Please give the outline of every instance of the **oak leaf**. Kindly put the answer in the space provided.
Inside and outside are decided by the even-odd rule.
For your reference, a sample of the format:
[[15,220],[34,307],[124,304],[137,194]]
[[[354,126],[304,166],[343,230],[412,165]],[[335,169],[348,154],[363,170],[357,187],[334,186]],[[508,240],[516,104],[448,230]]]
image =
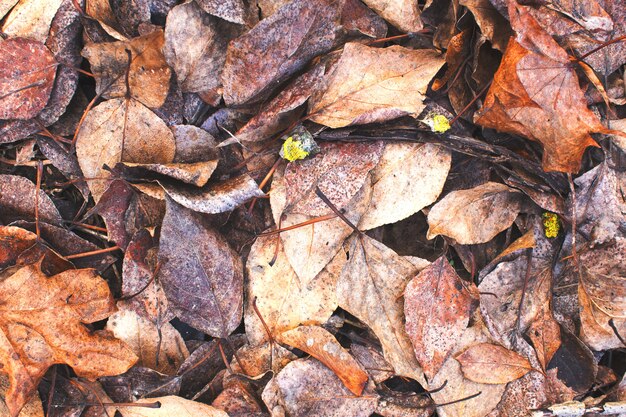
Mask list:
[[55,363],[69,364],[78,375],[91,378],[123,373],[135,363],[137,358],[125,343],[103,333],[90,333],[82,323],[91,323],[107,318],[115,309],[114,302],[106,282],[92,270],[70,270],[47,278],[37,265],[29,265],[16,270],[6,270],[0,283],[0,362],[10,378],[11,386],[7,393],[6,402],[12,416],[16,416],[36,388],[47,369]]

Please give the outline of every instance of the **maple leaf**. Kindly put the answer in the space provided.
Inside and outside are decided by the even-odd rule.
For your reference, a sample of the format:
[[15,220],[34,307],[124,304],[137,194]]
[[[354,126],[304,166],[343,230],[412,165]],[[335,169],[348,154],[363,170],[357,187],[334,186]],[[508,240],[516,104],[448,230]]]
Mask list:
[[16,416],[34,391],[47,369],[54,364],[66,364],[71,366],[78,375],[90,378],[123,373],[135,363],[137,358],[126,344],[104,333],[92,333],[83,324],[105,319],[115,311],[114,302],[106,282],[92,270],[87,269],[66,271],[48,278],[41,271],[39,265],[29,265],[16,270],[5,270],[0,281],[0,362],[2,371],[9,375],[11,386],[7,393],[6,402],[12,416]]

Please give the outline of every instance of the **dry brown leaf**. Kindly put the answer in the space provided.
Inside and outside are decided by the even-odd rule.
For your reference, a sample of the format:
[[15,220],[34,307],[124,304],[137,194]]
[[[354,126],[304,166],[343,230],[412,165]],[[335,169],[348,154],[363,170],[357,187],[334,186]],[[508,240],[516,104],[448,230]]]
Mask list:
[[560,330],[559,324],[554,318],[549,304],[545,304],[544,307],[528,329],[527,333],[537,354],[537,358],[544,371],[548,364],[560,346],[561,345]]
[[[45,417],[41,400],[38,395],[34,395],[24,406],[18,416],[19,417]],[[5,396],[6,398],[6,393],[9,387],[9,380],[7,376],[0,374],[0,415],[9,416],[10,413],[4,401]]]
[[461,364],[461,368],[465,377],[475,382],[487,384],[505,384],[523,376],[533,369],[528,360],[517,353],[501,346],[489,343],[481,343],[472,346],[454,357]]
[[199,187],[201,187],[205,185],[218,165],[218,160],[211,160],[202,162],[188,163],[151,164],[124,162],[120,162],[123,166],[131,169],[128,171],[139,174],[142,171],[148,171],[163,175],[179,181]]
[[6,270],[0,282],[0,303],[3,307],[0,311],[0,361],[4,372],[8,373],[11,385],[7,393],[6,402],[12,416],[17,416],[20,410],[35,391],[39,382],[48,368],[54,364],[61,363],[70,365],[78,375],[90,378],[123,373],[133,365],[137,358],[126,344],[106,334],[90,332],[82,323],[90,323],[105,319],[114,311],[114,302],[106,282],[92,270],[70,270],[47,278],[40,270],[38,265],[29,265],[16,270]]
[[[158,397],[142,399],[137,400],[132,406],[118,406],[117,409],[125,417],[170,417],[174,416],[189,417],[228,417],[227,413],[209,405],[175,396],[166,396],[164,397]],[[142,407],[136,405],[138,404],[157,404],[161,405],[157,408],[153,407]]]
[[89,43],[83,49],[82,54],[89,62],[96,79],[96,92],[106,98],[115,98],[124,97],[128,94],[148,107],[153,108],[161,107],[165,102],[170,86],[171,71],[166,62],[163,54],[164,34],[162,30],[156,30],[152,33],[124,42],[100,43]]
[[[437,413],[444,417],[483,417],[496,407],[500,401],[505,390],[505,385],[501,384],[495,385],[478,383],[464,377],[459,362],[451,355],[443,365],[439,372],[429,384],[430,389],[443,388],[431,394],[432,399],[436,404],[440,404],[474,395],[480,392],[478,397],[437,408]],[[460,352],[472,345],[490,341],[488,331],[478,317],[478,322],[466,329],[453,354]]]
[[207,13],[215,16],[230,22],[242,25],[246,24],[245,17],[245,5],[243,0],[197,0],[198,5]]
[[437,373],[461,337],[478,302],[478,292],[475,286],[471,283],[464,282],[450,265],[445,256],[442,256],[423,270],[407,284],[404,293],[404,311],[406,318],[405,327],[413,346],[416,358],[422,367],[427,378],[431,380]]
[[22,38],[12,38],[0,42],[0,119],[31,119],[44,109],[50,97],[57,70],[57,62],[52,54],[45,45],[39,42]]
[[302,324],[312,325],[325,323],[336,308],[335,286],[337,278],[345,261],[345,254],[340,252],[324,271],[306,285],[301,282],[286,258],[284,251],[280,247],[275,262],[270,265],[276,251],[276,245],[280,243],[276,236],[266,236],[257,238],[251,249],[246,265],[247,275],[249,280],[246,297],[248,301],[244,318],[246,334],[251,345],[258,345],[269,339],[256,312],[252,306],[252,302],[256,297],[256,304],[260,314],[274,336]]
[[394,374],[393,368],[384,358],[381,350],[373,347],[369,347],[353,343],[350,347],[351,353],[367,372],[374,383],[379,384],[392,377]]
[[[328,76],[328,86],[324,92],[309,101],[309,117],[312,121],[334,128],[357,124],[380,122],[406,115],[417,117],[425,107],[423,102],[428,84],[445,62],[442,56],[433,50],[413,50],[397,46],[382,48],[369,47],[358,43],[347,43],[335,68]],[[398,94],[403,94],[403,100],[398,100]]]
[[46,222],[57,225],[61,225],[63,220],[58,210],[48,195],[42,190],[37,190],[35,184],[25,177],[10,175],[0,175],[0,221],[7,223],[17,220],[35,220],[35,212],[36,202],[38,199],[38,212],[40,221]]
[[365,4],[375,11],[386,20],[402,31],[410,33],[418,31],[422,29],[423,25],[417,3],[411,0],[364,0]]
[[568,54],[538,24],[527,10],[512,2],[508,5],[511,23],[517,34],[510,42],[487,95],[482,109],[476,114],[475,120],[478,124],[505,132],[516,134],[541,143],[544,147],[543,168],[547,171],[578,172],[585,149],[590,146],[598,146],[589,133],[607,131],[596,116],[587,108],[587,104]]
[[104,164],[112,168],[119,162],[156,163],[171,163],[175,154],[175,145],[173,134],[159,117],[142,104],[135,100],[118,98],[106,101],[93,108],[86,116],[77,137],[76,151],[80,166],[86,178],[95,201],[98,201],[106,189],[109,181],[105,178],[110,176],[109,171],[103,169]]
[[315,326],[300,326],[294,329],[281,333],[277,338],[278,341],[301,350],[316,358],[333,371],[348,389],[355,395],[360,396],[368,380],[368,376],[357,361],[343,348],[331,333],[321,327]]
[[178,368],[189,355],[183,339],[179,332],[169,323],[163,323],[155,324],[122,305],[118,307],[118,311],[109,317],[106,328],[117,338],[125,342],[139,358],[137,365],[153,369],[163,374],[172,375],[176,374]]
[[52,22],[63,0],[20,0],[19,2],[6,17],[0,29],[4,33],[12,37],[24,37],[41,42],[45,42],[48,36]]
[[404,317],[402,294],[407,283],[419,270],[416,266],[381,243],[369,237],[356,235],[347,241],[345,247],[349,252],[350,258],[343,269],[337,283],[337,299],[339,306],[352,314],[369,326],[381,342],[385,357],[393,367],[396,374],[412,378],[421,383],[425,383],[421,369],[414,355],[412,345],[403,325]]
[[540,409],[546,404],[555,404],[561,400],[553,398],[556,390],[550,386],[548,379],[542,373],[533,370],[524,376],[508,384],[501,401],[495,409],[485,417],[528,417],[532,411]]
[[215,214],[231,211],[253,198],[261,197],[265,194],[259,188],[256,182],[247,173],[227,180],[209,184],[201,189],[194,187],[168,184],[163,182],[161,184],[170,197],[179,204],[197,212]]
[[220,155],[219,151],[216,147],[218,142],[210,133],[203,129],[192,125],[177,125],[169,127],[173,132],[176,143],[176,152],[174,162],[189,163],[200,162],[210,160],[219,159]]
[[[220,85],[220,75],[226,58],[225,53],[229,40],[236,36],[231,25],[205,13],[194,1],[175,6],[168,14],[165,29],[165,42],[164,53],[168,63],[176,73],[178,82],[183,92],[200,92],[215,89]],[[193,42],[188,41],[193,38]]]
[[468,8],[473,15],[483,35],[487,37],[493,46],[495,48],[502,52],[505,51],[509,38],[513,33],[509,23],[506,18],[499,13],[489,0],[459,0],[459,4]]
[[373,192],[369,206],[358,224],[359,230],[369,230],[387,224],[396,222],[406,218],[434,202],[441,192],[449,171],[451,163],[451,153],[447,149],[431,144],[387,143],[377,166],[371,173]]
[[353,395],[331,370],[314,358],[296,360],[288,364],[268,383],[263,391],[262,398],[273,416],[309,417],[342,416],[359,417],[369,417],[374,411],[379,398],[371,388],[366,388],[365,394],[359,397]]
[[500,183],[488,182],[475,188],[451,192],[433,206],[428,214],[429,229],[427,236],[429,240],[438,235],[443,235],[454,239],[458,244],[474,244],[487,242],[494,238],[497,234],[509,228],[515,220],[520,210],[523,196],[519,191]]
[[26,265],[40,262],[42,271],[47,274],[56,274],[73,268],[72,264],[47,246],[42,241],[38,241],[36,234],[22,228],[14,226],[0,226],[0,271],[12,266],[19,265]]
[[170,309],[184,322],[214,337],[226,338],[241,322],[243,295],[243,268],[240,257],[228,244],[222,235],[215,231],[201,215],[179,205],[169,198],[166,198],[166,212],[162,225],[159,249],[159,259],[160,263],[159,278],[168,300]]

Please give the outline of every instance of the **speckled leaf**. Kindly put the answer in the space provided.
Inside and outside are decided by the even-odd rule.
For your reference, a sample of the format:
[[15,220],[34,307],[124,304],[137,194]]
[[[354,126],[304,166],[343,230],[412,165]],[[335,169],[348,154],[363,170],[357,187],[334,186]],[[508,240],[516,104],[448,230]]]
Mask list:
[[239,324],[242,315],[243,281],[243,269],[240,257],[229,246],[225,239],[209,225],[202,216],[180,205],[166,197],[166,214],[162,223],[159,253],[160,265],[159,278],[168,299],[170,308],[182,321],[214,337],[227,337]]
[[407,284],[404,294],[404,311],[406,318],[405,328],[413,345],[416,357],[423,369],[426,376],[430,381],[435,376],[460,338],[469,321],[473,308],[477,307],[478,292],[475,286],[471,283],[464,282],[450,265],[446,258],[442,256],[422,271]]
[[[432,50],[418,50],[408,49],[397,45],[386,48],[369,47],[358,43],[347,43],[336,67],[328,76],[327,87],[323,93],[312,98],[309,103],[309,117],[312,121],[334,128],[358,124],[363,124],[386,121],[406,115],[417,117],[425,107],[423,103],[428,84],[445,62],[444,57]],[[397,99],[402,94],[402,100]]]
[[553,316],[552,312],[548,304],[544,304],[543,308],[540,313],[528,329],[527,333],[536,351],[538,360],[544,370],[546,370],[548,364],[560,346],[561,342],[560,333],[560,328],[558,323]]
[[443,235],[454,239],[459,244],[474,244],[488,242],[499,233],[509,228],[520,212],[523,194],[516,190],[500,183],[489,182],[471,189],[455,191],[448,194],[432,207],[428,215],[429,230],[427,236],[429,240],[438,235]]
[[0,221],[7,223],[17,220],[35,220],[35,203],[38,199],[38,212],[40,221],[44,221],[52,224],[61,225],[63,220],[58,210],[48,195],[42,190],[37,190],[35,184],[25,177],[10,175],[0,175]]
[[472,346],[454,357],[461,364],[461,368],[465,377],[475,382],[489,384],[504,384],[510,382],[523,376],[532,370],[532,367],[526,358],[515,352],[498,345],[487,343],[481,343]]
[[284,332],[277,337],[278,341],[301,350],[309,354],[320,361],[334,372],[347,388],[355,395],[360,396],[368,379],[367,373],[363,370],[361,366],[339,343],[331,333],[321,327],[315,326],[299,326],[297,328]]
[[32,40],[21,38],[14,38],[0,42],[0,119],[30,119],[37,115],[46,105],[51,93],[57,69],[57,63],[51,52],[41,43]]
[[48,36],[52,22],[63,0],[20,0],[17,4],[6,17],[0,29],[2,32],[11,37],[24,37],[41,42],[45,42]]
[[207,13],[233,23],[241,24],[241,25],[245,24],[245,6],[242,0],[197,0],[196,3]]
[[386,20],[402,31],[410,33],[419,31],[423,26],[418,5],[415,1],[409,0],[364,0],[364,3],[379,14]]
[[148,164],[140,163],[123,162],[119,163],[129,172],[135,174],[130,177],[137,178],[141,178],[143,173],[149,172],[169,177],[197,187],[201,187],[205,185],[218,165],[218,160],[210,160],[201,162],[189,163]]

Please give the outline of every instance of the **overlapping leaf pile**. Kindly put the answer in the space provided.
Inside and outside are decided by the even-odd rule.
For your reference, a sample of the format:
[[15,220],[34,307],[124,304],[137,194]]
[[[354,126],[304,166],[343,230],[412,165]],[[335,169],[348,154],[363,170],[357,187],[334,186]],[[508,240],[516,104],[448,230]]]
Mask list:
[[85,0],[0,0],[0,414],[10,416],[348,416],[523,416],[562,402],[566,413],[626,399],[623,350],[626,330],[626,15],[621,1],[519,2],[512,0],[226,0]]

